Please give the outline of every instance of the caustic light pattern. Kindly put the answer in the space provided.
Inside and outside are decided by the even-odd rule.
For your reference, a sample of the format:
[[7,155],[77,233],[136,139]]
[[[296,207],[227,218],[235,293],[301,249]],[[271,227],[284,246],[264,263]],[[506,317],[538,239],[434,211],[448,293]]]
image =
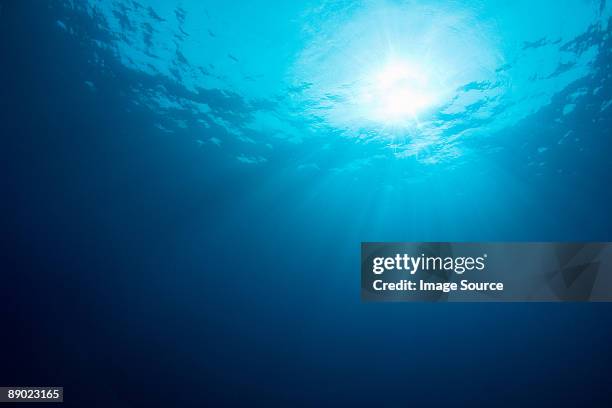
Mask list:
[[[281,2],[266,0],[244,2],[239,8],[224,2],[187,0],[182,2],[90,0],[86,3],[66,1],[65,16],[56,25],[68,35],[81,35],[71,24],[79,14],[98,27],[88,38],[96,49],[92,62],[103,68],[110,56],[124,68],[140,75],[130,91],[135,103],[159,114],[158,128],[171,133],[189,128],[200,146],[221,150],[242,165],[263,165],[277,146],[313,143],[325,150],[341,139],[371,150],[370,159],[411,159],[422,165],[468,160],[479,155],[477,138],[486,138],[489,149],[497,148],[491,141],[501,132],[554,103],[558,105],[556,121],[565,122],[584,98],[607,94],[610,73],[599,66],[609,55],[611,9],[605,1],[489,1],[439,2],[420,0],[399,1]],[[606,97],[597,99],[599,111],[604,115],[612,102]],[[359,166],[362,162],[347,160],[346,168]],[[87,80],[87,88],[95,92],[97,83]],[[317,169],[317,162],[299,165]]]

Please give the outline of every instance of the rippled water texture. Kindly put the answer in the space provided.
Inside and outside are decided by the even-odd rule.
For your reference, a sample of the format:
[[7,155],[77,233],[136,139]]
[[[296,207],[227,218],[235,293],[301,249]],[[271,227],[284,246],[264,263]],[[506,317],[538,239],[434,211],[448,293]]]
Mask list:
[[[411,1],[320,2],[306,1],[252,1],[239,3],[183,1],[179,5],[158,1],[89,1],[87,5],[66,3],[67,19],[56,21],[59,28],[71,35],[70,14],[86,14],[99,30],[93,39],[94,64],[102,68],[109,53],[129,70],[158,81],[155,86],[143,85],[142,80],[130,83],[130,92],[135,104],[144,105],[160,115],[156,127],[169,132],[189,128],[199,146],[218,150],[238,165],[261,165],[273,159],[276,146],[308,144],[306,157],[296,161],[296,168],[320,169],[316,151],[329,149],[339,140],[349,140],[362,147],[358,154],[347,154],[332,169],[337,170],[356,169],[373,160],[412,160],[423,165],[450,164],[477,159],[480,155],[508,144],[499,133],[556,102],[554,119],[561,124],[584,98],[596,98],[610,74],[598,75],[597,61],[608,51],[610,7],[605,1],[471,1],[455,2]],[[596,100],[599,113],[609,109],[611,101],[602,97]],[[534,146],[534,157],[552,148],[551,143]],[[564,129],[555,141],[562,143],[572,129]],[[86,86],[95,92],[97,84],[88,82]],[[587,78],[583,84],[569,88]]]

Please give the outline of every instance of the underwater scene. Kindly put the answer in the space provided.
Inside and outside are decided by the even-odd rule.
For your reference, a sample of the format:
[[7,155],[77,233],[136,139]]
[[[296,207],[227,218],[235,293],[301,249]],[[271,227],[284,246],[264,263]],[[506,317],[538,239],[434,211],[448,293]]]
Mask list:
[[493,241],[612,241],[612,3],[605,0],[363,0],[225,0],[26,0],[0,2],[3,166],[7,178],[4,231],[9,231],[4,299],[16,335],[4,339],[6,349],[37,354],[24,360],[17,353],[4,359],[3,383],[63,385],[66,403],[78,406],[278,406],[335,406],[544,405],[563,402],[584,406],[610,400],[610,309],[606,304],[369,304],[360,302],[360,242]]
[[[414,1],[301,1],[283,2],[97,1],[60,3],[55,26],[67,38],[77,38],[88,59],[80,78],[82,87],[95,95],[120,86],[126,110],[151,114],[150,132],[164,133],[169,138],[189,139],[202,157],[201,172],[216,172],[220,181],[227,171],[254,177],[241,205],[269,200],[293,213],[290,217],[298,222],[312,216],[325,224],[352,225],[345,238],[356,240],[510,239],[605,239],[610,228],[609,168],[611,95],[610,74],[610,6],[604,1],[478,1],[450,2]],[[537,234],[530,226],[539,223]]]

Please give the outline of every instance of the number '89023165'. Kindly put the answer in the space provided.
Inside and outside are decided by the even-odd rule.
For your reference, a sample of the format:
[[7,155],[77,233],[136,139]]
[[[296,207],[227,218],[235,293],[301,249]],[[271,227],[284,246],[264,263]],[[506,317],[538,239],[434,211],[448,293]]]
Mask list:
[[8,399],[58,399],[60,395],[58,389],[10,389],[7,393]]

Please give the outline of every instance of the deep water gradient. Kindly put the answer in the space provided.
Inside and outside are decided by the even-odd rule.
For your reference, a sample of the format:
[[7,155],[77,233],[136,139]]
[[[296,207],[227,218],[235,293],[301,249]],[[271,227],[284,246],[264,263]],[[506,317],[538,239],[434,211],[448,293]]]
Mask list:
[[[361,304],[358,249],[361,241],[535,241],[612,240],[610,138],[612,112],[610,6],[604,1],[528,2],[258,2],[238,3],[98,1],[69,2],[24,0],[0,2],[0,96],[2,253],[0,266],[3,321],[0,385],[64,385],[66,405],[95,407],[241,405],[293,406],[380,405],[386,406],[605,405],[610,404],[610,305],[604,304]],[[402,89],[426,93],[432,101],[389,116],[380,94],[380,72],[398,64],[417,71],[392,82]]]

